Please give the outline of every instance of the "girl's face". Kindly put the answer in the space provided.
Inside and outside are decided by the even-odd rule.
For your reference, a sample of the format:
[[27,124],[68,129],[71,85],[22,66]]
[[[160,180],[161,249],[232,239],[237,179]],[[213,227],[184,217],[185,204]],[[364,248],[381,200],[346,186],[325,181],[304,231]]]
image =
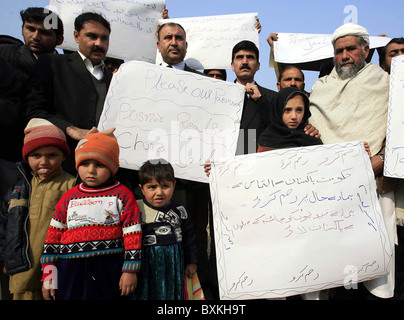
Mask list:
[[175,187],[175,182],[164,180],[159,183],[156,179],[152,179],[151,181],[146,183],[143,185],[139,185],[143,194],[145,198],[148,203],[155,207],[162,207],[167,205],[172,197]]
[[295,129],[300,125],[303,120],[305,107],[303,97],[299,96],[301,95],[297,95],[290,99],[289,99],[285,107],[284,106],[284,111],[282,119],[284,123],[287,127],[291,129]]
[[101,163],[95,160],[83,160],[78,167],[78,173],[83,182],[84,182],[91,187],[95,187],[101,185],[107,181],[112,175],[111,171],[107,167]]

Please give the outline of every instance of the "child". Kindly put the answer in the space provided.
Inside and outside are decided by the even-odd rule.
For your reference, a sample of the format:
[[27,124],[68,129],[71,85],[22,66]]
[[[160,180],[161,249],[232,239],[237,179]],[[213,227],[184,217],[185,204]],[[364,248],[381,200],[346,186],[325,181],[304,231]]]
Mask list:
[[187,277],[192,278],[196,272],[197,255],[196,248],[196,243],[192,220],[185,208],[171,199],[174,191],[176,182],[173,167],[165,159],[146,161],[139,170],[139,185],[144,196],[143,200],[137,201],[142,215],[141,221],[143,234],[142,267],[139,276],[139,283],[134,298],[141,300],[184,300],[184,270]]
[[[320,139],[305,133],[304,129],[307,125],[307,121],[311,115],[309,108],[309,100],[305,94],[295,87],[286,87],[279,92],[275,106],[271,110],[270,124],[266,128],[259,138],[258,143],[258,148],[257,152],[262,152],[277,149],[298,147],[323,144]],[[209,176],[211,167],[209,159],[204,165],[205,173]]]
[[299,147],[323,144],[321,140],[305,133],[304,130],[311,115],[309,108],[309,100],[305,94],[295,87],[286,87],[279,92],[276,104],[271,111],[270,123],[260,137],[258,143],[258,152],[266,151],[276,149]]
[[22,152],[24,161],[16,163],[19,173],[17,183],[13,186],[8,207],[8,212],[1,212],[6,222],[4,230],[5,236],[3,247],[4,255],[4,263],[6,271],[10,275],[9,288],[14,300],[42,300],[41,286],[42,288],[41,278],[42,274],[40,260],[46,235],[56,204],[62,195],[74,185],[75,178],[62,170],[62,162],[68,157],[70,152],[66,140],[65,134],[58,128],[46,120],[42,119],[31,119],[24,131],[25,135]]
[[[85,138],[79,142],[75,154],[76,168],[81,179],[82,183],[65,193],[57,205],[48,232],[41,261],[44,269],[43,276],[43,293],[46,300],[54,297],[58,300],[112,300],[119,299],[130,294],[136,286],[137,280],[137,272],[140,268],[141,238],[140,213],[134,195],[123,185],[115,180],[114,176],[119,167],[119,147],[112,128],[103,132],[87,134]],[[54,282],[57,273],[57,289],[55,294]]]
[[[259,139],[259,146],[257,152],[261,152],[276,149],[300,147],[323,144],[321,140],[305,133],[304,128],[307,126],[311,113],[309,109],[309,100],[305,94],[295,87],[286,87],[280,91],[277,99],[276,108],[271,109],[271,123],[265,130]],[[370,158],[370,149],[368,143],[364,141],[364,147]]]

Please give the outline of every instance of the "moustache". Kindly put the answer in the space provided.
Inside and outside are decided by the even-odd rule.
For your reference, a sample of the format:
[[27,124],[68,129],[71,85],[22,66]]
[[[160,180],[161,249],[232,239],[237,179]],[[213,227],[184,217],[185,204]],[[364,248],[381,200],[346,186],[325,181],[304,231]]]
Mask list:
[[92,50],[92,52],[96,52],[105,53],[105,50],[103,48],[99,47],[94,47]]
[[247,69],[247,70],[251,70],[251,68],[247,65],[242,65],[240,68],[240,70]]

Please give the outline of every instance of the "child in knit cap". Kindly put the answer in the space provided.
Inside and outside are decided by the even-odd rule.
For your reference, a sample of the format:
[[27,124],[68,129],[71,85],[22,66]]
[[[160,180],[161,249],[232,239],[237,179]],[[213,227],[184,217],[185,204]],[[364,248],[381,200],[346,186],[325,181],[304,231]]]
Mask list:
[[132,192],[114,178],[119,166],[119,147],[112,129],[106,131],[88,134],[78,144],[75,155],[76,167],[82,182],[67,192],[58,203],[49,228],[41,261],[43,268],[43,293],[45,299],[68,300],[116,300],[128,295],[135,289],[137,282],[137,273],[140,268],[141,238],[140,214],[136,200]]
[[1,246],[6,272],[9,276],[9,288],[14,300],[42,300],[42,294],[41,290],[42,286],[41,280],[42,274],[40,260],[47,232],[56,204],[63,194],[74,185],[75,178],[62,170],[62,163],[70,153],[66,140],[65,134],[56,126],[44,119],[31,119],[24,131],[25,135],[22,152],[24,161],[17,163],[19,175],[8,197],[9,201],[8,210],[1,212],[3,233],[4,237],[1,242]]

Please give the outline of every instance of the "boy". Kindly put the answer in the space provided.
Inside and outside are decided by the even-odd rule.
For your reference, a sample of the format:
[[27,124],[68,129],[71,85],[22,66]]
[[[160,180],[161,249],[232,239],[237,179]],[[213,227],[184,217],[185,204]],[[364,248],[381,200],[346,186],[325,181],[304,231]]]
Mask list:
[[191,279],[195,275],[197,259],[195,233],[192,220],[185,208],[171,199],[175,188],[175,180],[173,167],[163,159],[146,161],[139,170],[139,185],[145,199],[137,201],[140,209],[143,235],[142,268],[139,277],[139,286],[136,291],[135,299],[156,300],[184,300],[184,274]]
[[[48,232],[41,261],[44,269],[43,276],[43,294],[45,299],[55,298],[59,300],[114,300],[128,295],[135,289],[137,282],[137,272],[140,267],[141,237],[140,214],[134,195],[123,185],[113,178],[119,167],[119,147],[112,128],[106,131],[88,134],[78,144],[75,155],[76,167],[82,182],[67,192],[57,204]],[[56,281],[57,287],[56,293],[54,285]]]
[[22,152],[24,161],[16,163],[19,175],[9,197],[8,211],[2,213],[4,232],[5,237],[2,242],[4,254],[4,264],[7,274],[10,275],[9,288],[14,300],[42,300],[41,286],[41,269],[40,260],[46,235],[56,204],[62,195],[74,185],[75,178],[62,170],[62,162],[68,157],[70,152],[63,132],[51,123],[43,119],[31,119],[24,131],[25,135]]

